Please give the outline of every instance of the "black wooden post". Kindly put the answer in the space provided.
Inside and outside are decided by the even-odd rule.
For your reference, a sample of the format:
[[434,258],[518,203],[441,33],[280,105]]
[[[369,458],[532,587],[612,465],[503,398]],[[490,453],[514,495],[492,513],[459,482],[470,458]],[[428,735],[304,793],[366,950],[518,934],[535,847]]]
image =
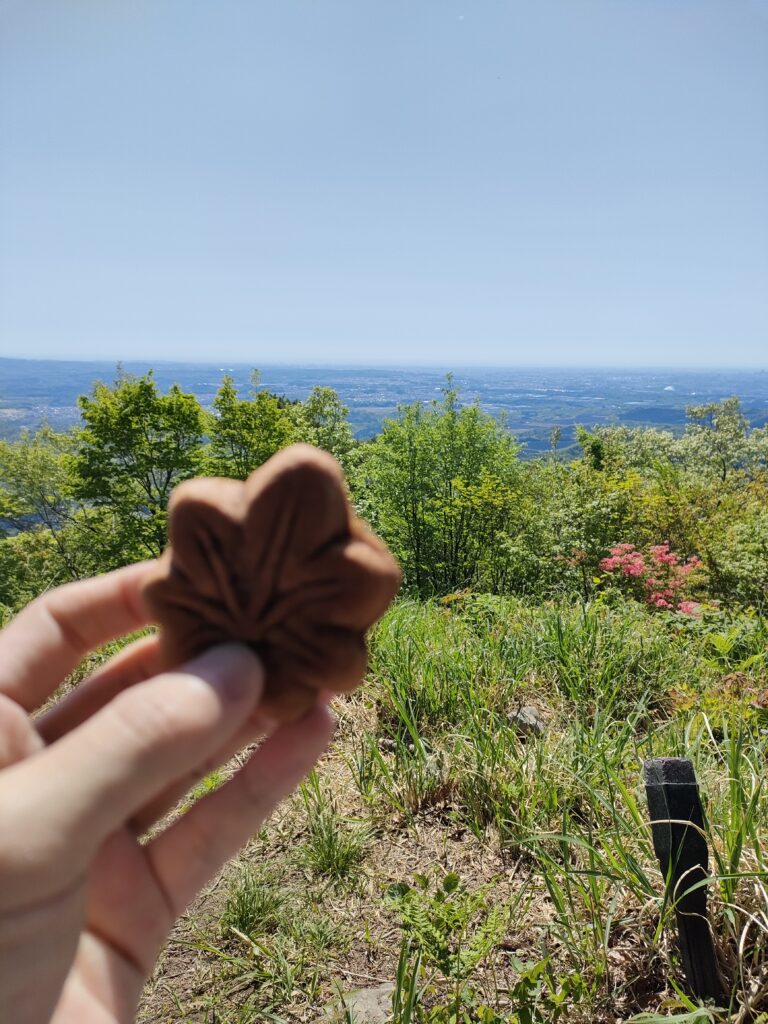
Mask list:
[[666,896],[674,903],[684,970],[692,993],[700,999],[722,1000],[724,995],[717,968],[713,942],[707,919],[708,886],[702,884],[691,893],[691,888],[709,877],[708,848],[703,833],[703,813],[692,761],[680,758],[655,758],[644,762],[644,774],[654,849],[667,885]]

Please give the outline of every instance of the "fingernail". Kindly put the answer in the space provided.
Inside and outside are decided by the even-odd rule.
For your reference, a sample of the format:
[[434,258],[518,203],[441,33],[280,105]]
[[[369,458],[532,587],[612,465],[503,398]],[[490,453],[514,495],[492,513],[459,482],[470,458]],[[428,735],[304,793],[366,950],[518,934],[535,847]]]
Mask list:
[[252,650],[243,644],[231,643],[212,648],[199,657],[193,665],[195,670],[229,703],[241,703],[247,698],[256,699],[261,691],[263,672],[260,660]]

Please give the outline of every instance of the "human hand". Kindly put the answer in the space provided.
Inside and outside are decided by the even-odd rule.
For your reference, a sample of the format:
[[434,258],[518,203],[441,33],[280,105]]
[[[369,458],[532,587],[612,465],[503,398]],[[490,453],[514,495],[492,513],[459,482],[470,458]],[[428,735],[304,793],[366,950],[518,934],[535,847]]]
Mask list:
[[215,648],[176,670],[156,676],[159,651],[154,635],[134,642],[37,720],[30,718],[89,650],[148,624],[138,591],[151,562],[51,591],[24,609],[0,635],[0,1019],[22,1024],[114,1024],[133,1021],[143,985],[175,921],[198,892],[251,837],[280,800],[290,793],[319,757],[332,735],[333,719],[325,706],[317,707],[298,722],[275,729],[230,781],[143,844],[139,839],[193,783],[271,727],[257,712],[263,678],[259,659],[246,647],[233,644]]

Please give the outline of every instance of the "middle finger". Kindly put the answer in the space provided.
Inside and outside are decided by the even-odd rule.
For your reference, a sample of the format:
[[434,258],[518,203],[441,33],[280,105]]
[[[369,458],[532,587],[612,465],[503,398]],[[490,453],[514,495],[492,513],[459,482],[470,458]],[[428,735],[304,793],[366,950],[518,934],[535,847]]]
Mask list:
[[46,744],[51,744],[84,722],[124,690],[159,673],[160,669],[160,649],[158,635],[144,636],[130,644],[34,721],[38,732]]

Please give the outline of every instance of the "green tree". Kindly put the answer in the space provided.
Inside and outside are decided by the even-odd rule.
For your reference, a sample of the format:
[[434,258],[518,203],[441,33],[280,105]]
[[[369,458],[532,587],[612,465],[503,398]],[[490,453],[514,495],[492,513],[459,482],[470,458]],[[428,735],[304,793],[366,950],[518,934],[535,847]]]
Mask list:
[[256,468],[295,439],[295,430],[289,408],[283,399],[267,391],[255,391],[259,378],[256,370],[251,377],[254,390],[248,399],[240,398],[233,379],[225,376],[213,402],[214,412],[209,424],[208,468],[215,474],[244,479]]
[[72,577],[68,566],[62,557],[62,550],[49,529],[37,527],[0,539],[0,623],[7,614],[14,613],[47,589],[69,581]]
[[198,473],[202,465],[205,416],[197,399],[173,384],[167,395],[160,394],[151,372],[141,377],[122,375],[111,387],[101,382],[95,384],[91,396],[82,396],[79,401],[84,427],[79,431],[74,466],[77,496],[112,513],[114,517],[114,557],[119,561],[158,555],[164,547],[166,534],[166,510],[172,489],[179,482]]
[[484,570],[492,561],[497,536],[507,530],[514,505],[518,446],[504,425],[474,406],[459,408],[457,393],[449,384],[441,400],[425,410],[419,403],[401,408],[397,418],[386,422],[379,436],[361,449],[352,484],[361,512],[388,542],[403,566],[406,585],[422,594],[445,593],[480,583]]
[[31,525],[43,525],[56,532],[70,519],[73,511],[73,500],[70,470],[70,462],[74,447],[74,435],[54,432],[49,426],[45,425],[35,432],[24,430],[17,441],[0,441],[0,517],[10,523],[19,531]]
[[713,582],[714,595],[730,602],[751,606],[765,611],[768,607],[768,511],[764,499],[758,502],[753,501],[723,522],[721,529],[713,532],[708,552],[708,559]]
[[745,468],[749,462],[750,447],[748,442],[749,424],[742,411],[740,401],[737,397],[731,397],[721,402],[688,407],[686,411],[689,420],[683,441],[682,450],[688,466],[714,475],[724,482],[734,471]]
[[[46,532],[49,539],[37,543],[37,550],[55,551],[57,567],[53,575],[60,582],[85,576],[92,567],[87,551],[89,545],[81,543],[80,534],[88,529],[88,517],[80,502],[75,498],[72,473],[75,438],[73,433],[58,433],[45,425],[35,432],[24,431],[17,441],[0,441],[0,520],[15,533]],[[51,574],[47,571],[41,579],[41,590]],[[26,544],[32,549],[33,541],[18,541],[17,546]]]
[[312,390],[306,400],[295,407],[295,411],[298,439],[314,445],[332,454],[344,468],[348,467],[351,453],[355,447],[355,440],[347,418],[349,410],[341,401],[336,391],[330,387],[316,386]]
[[679,441],[671,432],[652,428],[641,428],[619,425],[595,426],[590,433],[579,427],[577,432],[584,456],[594,466],[596,453],[592,445],[599,444],[599,456],[603,468],[616,475],[632,470],[650,470],[659,463],[667,463],[678,458]]

